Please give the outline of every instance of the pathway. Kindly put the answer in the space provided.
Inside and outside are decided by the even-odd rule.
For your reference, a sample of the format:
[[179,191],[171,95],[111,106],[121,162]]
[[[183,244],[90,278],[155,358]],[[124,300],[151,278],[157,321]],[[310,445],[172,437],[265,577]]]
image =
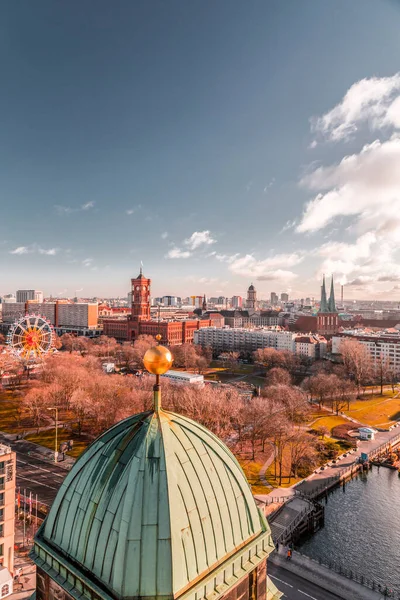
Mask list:
[[272,495],[267,495],[260,494],[255,496],[257,500],[267,503],[271,502],[271,497],[283,499],[289,497],[294,496],[296,491],[300,491],[308,495],[312,495],[316,493],[318,489],[328,484],[328,480],[338,476],[343,469],[351,470],[356,464],[362,453],[368,453],[372,452],[382,445],[389,442],[400,435],[400,427],[396,427],[390,431],[382,432],[378,432],[373,441],[359,441],[357,449],[346,454],[348,455],[337,462],[322,469],[318,469],[312,475],[291,487],[287,488],[276,488]]
[[265,487],[272,490],[274,489],[272,485],[268,482],[266,476],[266,472],[271,464],[272,464],[275,458],[276,453],[276,449],[273,443],[269,442],[273,451],[261,468],[259,473],[260,479]]

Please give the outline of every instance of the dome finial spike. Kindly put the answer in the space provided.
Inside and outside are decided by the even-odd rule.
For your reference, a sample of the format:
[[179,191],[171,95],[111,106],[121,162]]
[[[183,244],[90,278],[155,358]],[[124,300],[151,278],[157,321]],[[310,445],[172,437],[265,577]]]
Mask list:
[[162,337],[159,333],[156,337],[157,345],[147,350],[143,359],[144,365],[147,371],[156,375],[156,382],[153,388],[154,410],[158,413],[161,409],[161,399],[160,376],[168,371],[172,365],[173,359],[172,355],[168,348],[164,347],[159,343]]

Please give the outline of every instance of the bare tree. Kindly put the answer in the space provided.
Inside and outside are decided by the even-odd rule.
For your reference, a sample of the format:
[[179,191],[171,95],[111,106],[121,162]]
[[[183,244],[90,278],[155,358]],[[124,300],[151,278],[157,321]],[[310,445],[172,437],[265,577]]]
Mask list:
[[317,460],[317,453],[315,445],[315,437],[296,427],[292,432],[289,445],[290,467],[289,482],[292,475],[296,478],[298,477],[298,470],[302,467],[307,468],[315,465]]
[[240,352],[235,352],[231,351],[233,352],[225,352],[220,355],[220,357],[224,362],[228,364],[231,371],[235,372],[238,362],[240,356]]
[[289,386],[291,383],[291,375],[287,370],[280,367],[273,367],[268,373],[267,385],[284,385]]
[[365,345],[356,340],[346,338],[341,340],[340,350],[345,368],[349,376],[353,378],[357,388],[358,397],[359,397],[361,388],[370,376],[372,369],[372,363],[369,352]]
[[380,353],[378,357],[375,358],[375,366],[374,364],[375,377],[377,381],[380,386],[380,395],[383,396],[383,388],[384,384],[390,381],[391,368],[389,358]]
[[33,421],[33,425],[37,427],[39,432],[39,428],[47,415],[48,417],[47,409],[50,404],[49,399],[46,392],[41,385],[40,387],[35,386],[30,389],[24,396],[22,401],[24,406],[28,412]]

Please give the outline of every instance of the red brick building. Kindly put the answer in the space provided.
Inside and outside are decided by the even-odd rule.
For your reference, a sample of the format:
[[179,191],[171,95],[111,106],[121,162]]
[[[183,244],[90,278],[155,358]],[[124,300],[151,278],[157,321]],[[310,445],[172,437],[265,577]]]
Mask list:
[[204,320],[196,319],[189,319],[181,321],[161,321],[151,319],[150,312],[150,301],[151,279],[145,277],[141,269],[138,277],[131,279],[132,301],[132,310],[130,315],[126,318],[103,318],[103,333],[108,336],[113,337],[120,341],[135,341],[139,335],[150,335],[154,336],[158,334],[162,336],[161,343],[169,346],[185,344],[193,342],[194,330],[215,325],[215,320],[208,319]]

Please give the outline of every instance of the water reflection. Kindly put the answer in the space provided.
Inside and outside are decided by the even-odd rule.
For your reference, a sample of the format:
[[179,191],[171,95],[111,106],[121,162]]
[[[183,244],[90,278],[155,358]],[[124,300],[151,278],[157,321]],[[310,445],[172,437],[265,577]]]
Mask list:
[[360,474],[342,488],[338,488],[327,496],[325,508],[325,527],[302,543],[299,549],[310,557],[326,562],[333,561],[345,568],[353,570],[400,593],[400,479],[396,470],[374,467],[370,472]]

